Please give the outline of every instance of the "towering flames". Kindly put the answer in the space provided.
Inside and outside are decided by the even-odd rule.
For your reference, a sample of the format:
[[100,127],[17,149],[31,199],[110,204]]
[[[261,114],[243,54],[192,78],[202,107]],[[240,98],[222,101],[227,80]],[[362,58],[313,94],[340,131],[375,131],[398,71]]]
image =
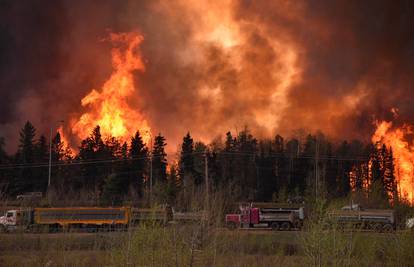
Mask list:
[[133,32],[129,33],[111,33],[109,39],[115,47],[112,50],[112,63],[114,70],[110,77],[104,84],[100,92],[94,89],[82,99],[81,104],[89,110],[81,115],[79,119],[72,122],[72,132],[82,139],[86,138],[97,125],[100,125],[102,137],[116,137],[122,141],[126,141],[133,135],[136,130],[140,131],[145,142],[148,142],[150,135],[150,128],[147,122],[137,110],[130,107],[128,101],[129,97],[136,93],[134,84],[133,71],[144,71],[145,69],[139,50],[139,46],[143,40],[143,37],[137,33]]
[[413,128],[407,124],[397,128],[394,128],[392,122],[382,121],[377,123],[377,127],[376,131],[372,137],[372,142],[376,143],[378,142],[392,148],[395,162],[395,172],[398,185],[398,191],[400,195],[408,200],[412,203],[414,203],[414,142],[407,141],[407,136],[413,133]]

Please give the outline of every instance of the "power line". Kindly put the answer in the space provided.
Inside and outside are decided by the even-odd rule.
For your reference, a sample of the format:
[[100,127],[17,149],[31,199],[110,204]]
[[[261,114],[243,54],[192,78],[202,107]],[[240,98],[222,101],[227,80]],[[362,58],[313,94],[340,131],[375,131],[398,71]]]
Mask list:
[[[105,163],[116,163],[121,162],[141,160],[153,158],[160,158],[163,156],[145,156],[143,157],[114,158],[108,158],[84,160],[73,161],[52,163],[52,167],[63,166],[68,166],[85,165]],[[0,165],[0,170],[15,169],[33,168],[37,168],[48,167],[49,163],[46,162],[42,163],[32,163],[8,164]],[[318,156],[318,160],[327,160],[344,161],[361,162],[368,161],[370,157],[351,157],[347,158],[335,156]],[[288,156],[284,153],[269,153],[264,157],[271,158],[281,158],[282,156],[290,159],[315,159],[315,155],[302,155],[291,157]],[[258,152],[229,152],[221,151],[219,152],[213,152],[214,154],[221,155],[232,155],[253,156],[257,156]],[[193,152],[191,153],[180,154],[182,155],[201,155],[206,152]]]

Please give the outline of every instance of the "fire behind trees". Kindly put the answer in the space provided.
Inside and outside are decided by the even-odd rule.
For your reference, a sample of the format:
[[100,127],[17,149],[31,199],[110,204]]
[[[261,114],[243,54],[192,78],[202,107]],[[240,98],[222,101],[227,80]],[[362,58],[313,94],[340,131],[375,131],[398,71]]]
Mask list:
[[[157,201],[175,204],[181,194],[201,194],[205,187],[205,173],[207,169],[211,189],[231,188],[232,199],[243,201],[283,201],[306,197],[322,196],[331,199],[345,197],[352,193],[384,205],[398,201],[399,194],[395,180],[394,160],[391,148],[381,145],[365,144],[356,140],[349,142],[333,143],[321,133],[287,140],[277,134],[274,139],[258,140],[246,128],[236,135],[228,132],[223,140],[218,139],[209,144],[194,141],[189,132],[184,138],[176,161],[170,159],[168,164],[165,149],[167,140],[160,134],[155,137],[150,148],[144,143],[141,135],[138,131],[128,142],[121,143],[115,138],[102,138],[99,125],[82,141],[76,154],[71,151],[61,139],[59,132],[52,138],[52,167],[50,187],[61,197],[84,198],[83,194],[108,203],[119,204],[124,200],[143,199],[152,187],[157,191]],[[3,189],[9,197],[23,192],[48,190],[48,173],[49,145],[44,135],[38,135],[34,126],[28,121],[20,131],[20,143],[18,151],[13,155],[8,155],[3,151],[4,139],[0,144],[0,181]],[[208,168],[204,168],[207,160]]]

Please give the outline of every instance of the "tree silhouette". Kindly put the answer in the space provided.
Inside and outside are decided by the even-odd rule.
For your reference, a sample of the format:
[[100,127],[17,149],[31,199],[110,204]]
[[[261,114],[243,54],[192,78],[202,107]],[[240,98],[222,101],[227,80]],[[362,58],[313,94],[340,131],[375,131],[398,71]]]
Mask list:
[[132,138],[129,152],[130,158],[130,179],[129,184],[133,186],[137,192],[139,196],[142,196],[142,188],[143,182],[147,172],[147,168],[149,159],[148,158],[148,149],[144,143],[140,134],[138,130]]
[[17,170],[16,176],[13,185],[11,189],[14,194],[25,193],[23,192],[33,191],[36,182],[36,172],[34,171],[35,167],[29,166],[35,162],[35,142],[36,130],[34,126],[28,121],[27,121],[23,127],[20,132],[19,145],[19,149],[16,156],[17,162],[26,166]]
[[165,141],[166,139],[160,134],[159,134],[155,137],[154,141],[154,145],[152,153],[152,167],[153,173],[154,183],[161,182],[166,182],[167,180],[167,171],[166,173],[167,165],[167,155],[165,151],[166,142]]

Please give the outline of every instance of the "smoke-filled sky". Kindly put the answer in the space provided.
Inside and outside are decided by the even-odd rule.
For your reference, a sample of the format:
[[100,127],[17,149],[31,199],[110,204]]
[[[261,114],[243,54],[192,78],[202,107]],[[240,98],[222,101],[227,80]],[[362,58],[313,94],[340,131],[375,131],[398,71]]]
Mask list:
[[81,105],[81,99],[93,89],[99,90],[111,74],[111,42],[104,41],[110,32],[140,32],[144,38],[140,49],[146,72],[134,72],[136,90],[129,102],[148,122],[154,134],[161,132],[174,149],[188,130],[198,139],[208,141],[229,130],[241,130],[246,124],[257,136],[270,137],[277,133],[290,135],[300,129],[311,131],[320,130],[334,138],[362,138],[368,140],[374,129],[373,120],[392,118],[391,108],[398,108],[399,122],[414,123],[414,1],[351,0],[329,1],[200,0],[84,1],[10,1],[0,1],[0,136],[5,137],[8,149],[12,151],[16,148],[19,130],[28,119],[42,132],[47,133],[49,127],[59,120],[65,120],[65,131],[70,135],[70,123],[86,110]]

